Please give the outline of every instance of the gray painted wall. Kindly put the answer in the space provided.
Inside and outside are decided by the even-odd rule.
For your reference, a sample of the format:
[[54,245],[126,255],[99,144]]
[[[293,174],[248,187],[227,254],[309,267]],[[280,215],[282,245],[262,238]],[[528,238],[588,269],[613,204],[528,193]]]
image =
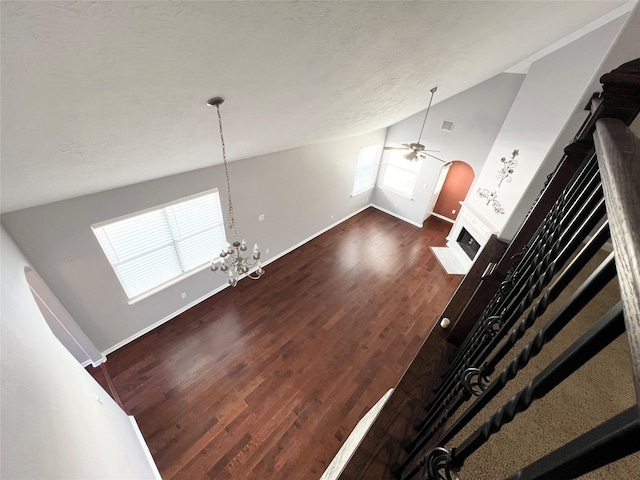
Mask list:
[[510,239],[517,233],[522,221],[542,189],[547,177],[553,170],[562,157],[564,148],[572,139],[586,116],[583,108],[587,103],[593,92],[601,91],[600,77],[626,62],[640,58],[640,2],[634,8],[627,17],[625,22],[595,71],[582,89],[580,98],[563,128],[529,185],[502,231],[501,238]]
[[0,477],[8,479],[148,479],[155,477],[128,417],[103,389],[91,377],[53,335],[39,311],[28,285],[24,272],[29,263],[3,228],[1,248],[2,267],[1,272],[2,291],[1,348],[1,443]]
[[[500,231],[514,211],[526,188],[532,180],[574,110],[585,106],[587,100],[583,92],[624,22],[624,16],[610,22],[536,61],[532,64],[490,152],[486,164],[466,198],[474,208],[485,215]],[[502,157],[510,158],[513,149],[519,149],[518,163],[513,174],[511,183],[505,182],[498,188],[497,174],[502,165],[500,161]],[[478,187],[496,191],[505,214],[496,214],[477,193]],[[518,213],[516,222],[521,223],[524,214]],[[557,156],[555,164],[561,159]],[[587,117],[584,111],[582,118]]]
[[[179,312],[222,286],[224,281],[205,270],[134,305],[128,305],[126,297],[89,228],[91,224],[151,207],[218,186],[226,210],[224,173],[221,165],[92,195],[9,213],[2,216],[3,224],[67,310],[101,351],[108,351]],[[251,243],[258,242],[266,260],[279,255],[340,220],[356,212],[371,202],[417,224],[421,224],[436,180],[440,163],[430,163],[422,169],[413,200],[377,188],[354,197],[350,196],[360,147],[384,141],[385,129],[368,134],[299,148],[230,163],[238,232]],[[424,138],[429,147],[442,151],[438,155],[447,160],[463,160],[471,164],[477,172],[481,169],[523,80],[522,74],[502,74],[432,107]],[[387,142],[400,143],[416,140],[423,117],[421,113],[388,128]],[[630,59],[638,56],[638,8],[632,22],[635,28],[615,50],[625,53],[616,57]],[[539,190],[537,183],[526,193],[522,209],[519,205],[512,217],[513,225],[519,225],[531,202]],[[442,118],[457,121],[452,133],[439,131]],[[535,180],[543,181],[549,169]],[[265,214],[265,221],[257,222],[260,214]],[[187,299],[180,298],[182,291],[187,293]],[[615,66],[625,60],[615,61]]]
[[[461,160],[471,165],[476,174],[480,171],[518,91],[524,78],[523,74],[509,74],[505,73],[496,76],[466,91],[432,106],[425,126],[422,143],[429,149],[439,150],[433,154],[445,160]],[[388,190],[376,188],[373,199],[375,204],[414,223],[421,225],[425,217],[425,211],[435,187],[442,164],[435,160],[424,160],[413,197],[409,199]],[[389,127],[387,135],[387,144],[396,144],[416,142],[424,119],[424,111]],[[439,130],[443,119],[456,121],[454,129],[450,132]],[[436,92],[433,101],[438,101]],[[389,154],[385,152],[383,159]]]
[[[68,200],[8,213],[2,216],[2,223],[53,292],[98,349],[105,352],[180,311],[223,285],[225,280],[208,271],[202,271],[133,305],[128,305],[127,298],[90,229],[90,225],[161,204],[215,187],[220,188],[223,208],[226,213],[226,191],[223,166],[213,167]],[[229,165],[238,234],[245,237],[250,244],[258,243],[266,260],[282,253],[370,203],[371,191],[351,197],[360,146],[384,143],[385,129],[367,134],[233,162]],[[257,221],[260,214],[265,214],[265,221]],[[180,298],[182,291],[187,293],[187,299]]]

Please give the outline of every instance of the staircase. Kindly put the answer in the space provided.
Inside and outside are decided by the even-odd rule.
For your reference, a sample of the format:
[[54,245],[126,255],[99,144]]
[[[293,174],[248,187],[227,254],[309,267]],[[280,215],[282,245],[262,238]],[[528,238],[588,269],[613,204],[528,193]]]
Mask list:
[[[590,112],[512,242],[506,247],[493,238],[462,283],[440,318],[452,321],[448,331],[436,325],[340,473],[331,478],[350,479],[413,479],[494,478],[531,479],[572,478],[592,472],[593,478],[602,478],[604,465],[617,478],[633,478],[640,469],[640,441],[640,176],[640,142],[627,128],[640,112],[640,59],[623,65],[601,78],[603,92],[595,94],[586,109]],[[585,382],[571,387],[571,382],[597,363],[603,365],[592,383]],[[592,413],[613,395],[618,410],[600,419]],[[532,459],[517,452],[537,450],[531,446],[519,448],[527,440],[541,447]],[[574,420],[561,408],[580,399],[590,403],[573,403]],[[490,468],[498,458],[511,459],[502,470]],[[601,354],[624,360],[620,363],[600,363]],[[614,252],[604,255],[601,248],[611,240]],[[581,427],[559,443],[555,440],[576,426]],[[549,425],[564,425],[559,434],[549,432]],[[545,403],[547,410],[536,410]]]

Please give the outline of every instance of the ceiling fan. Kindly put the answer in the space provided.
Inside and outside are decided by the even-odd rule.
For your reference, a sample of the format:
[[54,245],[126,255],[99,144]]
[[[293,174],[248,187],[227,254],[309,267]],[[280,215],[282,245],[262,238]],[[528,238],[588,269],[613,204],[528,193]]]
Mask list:
[[420,143],[423,132],[429,112],[434,94],[437,90],[437,87],[433,87],[430,91],[431,95],[418,140],[416,143],[402,144],[402,147],[386,146],[385,145],[384,150],[407,150],[407,154],[403,155],[405,159],[414,161],[419,159],[423,159],[427,156],[431,157],[444,163],[450,163],[427,152],[438,152],[435,150],[427,150],[424,145]]

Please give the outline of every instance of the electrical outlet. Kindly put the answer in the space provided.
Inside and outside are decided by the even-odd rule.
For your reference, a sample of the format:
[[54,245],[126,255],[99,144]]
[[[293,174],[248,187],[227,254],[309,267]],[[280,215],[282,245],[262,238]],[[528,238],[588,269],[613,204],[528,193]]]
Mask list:
[[181,298],[184,299],[188,296],[187,295],[186,292],[182,292],[181,294]]
[[269,254],[270,250],[268,247],[265,251],[266,254]]
[[258,216],[259,220],[259,221],[263,221],[265,217],[264,214],[262,214]]
[[331,215],[330,219],[331,217],[332,221],[334,219],[334,215]]
[[452,214],[455,214],[456,212],[455,208],[453,211],[452,209]]
[[397,208],[398,206],[398,204],[394,204],[394,208]]

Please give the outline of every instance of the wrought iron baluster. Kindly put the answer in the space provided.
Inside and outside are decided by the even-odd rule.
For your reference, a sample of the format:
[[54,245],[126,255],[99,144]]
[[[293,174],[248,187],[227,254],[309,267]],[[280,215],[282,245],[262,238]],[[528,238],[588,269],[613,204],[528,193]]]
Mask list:
[[[480,427],[465,440],[460,447],[451,451],[444,467],[440,465],[439,470],[459,472],[465,460],[506,424],[512,421],[516,415],[528,409],[532,402],[543,397],[624,332],[625,328],[621,301],[615,306],[590,329],[532,380],[526,387],[515,395]],[[528,361],[543,345],[555,335],[557,326],[552,327],[552,322],[548,328],[541,330],[532,343],[527,346],[505,371]],[[425,462],[425,467],[428,471],[435,455],[430,451]],[[439,450],[438,455],[443,455]]]
[[640,412],[635,405],[606,421],[521,470],[507,480],[563,480],[569,478],[576,478],[640,450]]
[[497,317],[503,314],[508,305],[508,293],[520,292],[532,268],[539,264],[538,260],[540,253],[550,243],[545,241],[561,230],[556,223],[557,219],[564,216],[564,221],[571,218],[572,210],[565,212],[567,204],[571,210],[582,206],[585,193],[593,190],[599,181],[596,158],[592,155],[575,176],[575,183],[570,184],[565,193],[561,196],[547,216],[532,241],[525,249],[523,256],[515,267],[509,272],[507,277],[474,328],[460,348],[457,355],[443,377],[443,381],[437,391],[440,392],[453,375],[459,371],[461,363],[466,359],[465,355],[470,347],[485,339],[484,322],[491,317]]
[[[570,243],[572,248],[587,235],[604,213],[601,188],[596,160],[592,155],[576,177],[576,181],[563,194],[547,217],[535,239],[511,273],[508,286],[503,285],[499,295],[494,296],[493,306],[503,308],[501,314],[481,319],[462,352],[456,358],[429,408],[427,415],[417,426],[419,432],[407,448],[409,455],[402,465],[404,469],[428,442],[430,438],[459,407],[471,397],[470,392],[464,390],[464,379],[470,368],[477,368],[496,347],[510,328],[564,264],[573,250],[565,247],[558,256],[561,244],[571,235]],[[535,318],[547,308],[546,304],[536,308]],[[578,234],[574,234],[577,220],[583,222]]]
[[[539,331],[535,338],[502,372],[496,379],[463,415],[459,418],[441,438],[440,443],[444,444],[454,437],[464,426],[473,417],[513,379],[519,371],[523,369],[533,357],[537,356],[545,344],[554,338],[575,316],[609,281],[615,277],[616,269],[614,257],[612,252],[607,258],[592,274],[571,297],[565,306],[556,314],[552,320]],[[528,316],[520,325],[533,321]],[[529,315],[535,315],[536,313],[533,308]],[[556,291],[556,298],[560,291]],[[518,330],[514,330],[514,336]]]
[[[579,272],[610,237],[609,225],[606,221],[598,231],[545,294],[532,308],[529,314],[512,333],[508,339],[485,365],[482,371],[487,375],[491,375],[497,365],[529,328],[533,325],[533,321],[543,313],[551,302],[555,300],[559,294],[575,277]],[[605,210],[604,199],[601,199],[593,213],[582,225],[574,236],[560,253],[551,270],[558,271],[557,264],[563,265],[576,250],[604,215]]]
[[[610,237],[608,222],[605,222],[587,244],[583,247],[570,264],[549,289],[541,301],[545,308],[538,308],[540,302],[532,307],[527,317],[523,320],[518,328],[513,331],[508,340],[495,355],[480,369],[470,369],[479,379],[482,384],[483,377],[491,374],[498,363],[516,343],[524,333],[545,310],[547,304],[553,302],[566,287],[585,266]],[[460,389],[450,405],[448,405],[441,411],[440,415],[424,425],[411,443],[406,446],[409,453],[400,468],[405,468],[428,442],[432,437],[457,410],[464,403],[473,395],[469,385],[465,385],[466,390]],[[474,403],[475,413],[471,413],[471,409],[464,414],[445,435],[441,442],[446,442],[471,418],[485,405],[478,407]],[[569,257],[575,250],[582,239],[582,234],[577,232],[571,243],[564,248],[559,257]],[[599,277],[596,282],[605,281],[607,277],[615,275],[615,264],[612,256],[610,256],[609,270]],[[591,218],[583,224],[582,229],[585,236],[590,231],[595,220]],[[499,390],[490,395],[486,392],[482,397],[487,401],[495,395]],[[478,397],[483,392],[476,392]],[[582,299],[589,300],[588,296]],[[593,215],[597,217],[597,211]]]
[[[466,310],[451,309],[459,322],[449,336],[453,344],[460,345],[435,393],[436,400],[430,404],[427,417],[427,440],[457,407],[473,394],[479,393],[483,402],[493,396],[503,373],[514,374],[528,362],[523,351],[516,357],[516,371],[505,369],[488,387],[483,375],[493,371],[520,339],[531,321],[530,314],[536,317],[553,301],[552,294],[581,268],[574,260],[523,318],[513,318],[529,294],[531,277],[543,277],[557,266],[573,249],[564,246],[577,240],[573,233],[578,223],[571,223],[585,202],[581,192],[598,190],[598,210],[602,207],[600,187],[592,188],[601,171],[615,251],[635,378],[636,393],[640,395],[640,283],[638,275],[639,244],[638,185],[640,169],[640,139],[634,138],[622,124],[629,125],[640,112],[640,58],[602,77],[603,91],[596,99],[573,144],[566,148],[561,164],[545,183],[546,196],[536,199],[522,226],[488,281],[484,282]],[[520,471],[510,480],[526,480],[572,478],[640,449],[640,413],[635,406]],[[476,447],[472,442],[487,441],[472,435],[457,449],[447,450],[439,446],[422,459],[417,455],[407,463],[403,479],[413,478],[420,473],[420,478],[446,480],[457,478],[457,470]],[[527,408],[536,395],[544,394],[544,380],[538,375],[533,381],[490,418],[488,436],[492,435],[522,410]],[[540,335],[537,331],[536,339],[528,345],[531,356],[535,356]],[[483,299],[486,307],[479,316],[475,313]],[[502,284],[496,289],[495,280],[505,274]],[[554,244],[561,244],[562,248],[548,255]],[[562,381],[563,372],[557,372],[557,382]],[[595,237],[600,236],[609,226],[605,225]],[[514,259],[507,271],[507,257]],[[493,290],[493,297],[487,301],[487,294]],[[558,200],[549,208],[552,197]],[[549,260],[548,268],[539,266]],[[494,350],[487,348],[496,340]],[[598,158],[593,153],[599,147]],[[568,186],[560,193],[563,184]]]
[[[515,274],[516,279],[511,281],[515,282],[514,290],[520,292],[524,289],[528,290],[526,282],[529,275],[534,275],[545,267],[539,261],[542,255],[542,260],[548,262],[558,250],[560,244],[567,241],[567,236],[572,236],[577,218],[583,219],[602,197],[601,184],[595,160],[591,158],[588,170],[589,176],[579,183],[583,187],[576,191],[577,195],[565,200],[566,207],[559,213],[563,216],[557,225],[553,224],[549,226],[558,232],[554,235],[550,236],[548,241],[542,244],[543,250],[537,254],[532,263],[532,268]],[[517,304],[518,300],[514,299],[511,305]]]
[[[457,396],[462,386],[460,382],[464,376],[466,370],[471,367],[477,368],[496,347],[521,314],[528,308],[570,256],[573,250],[563,249],[564,254],[557,256],[561,244],[568,241],[571,246],[575,249],[602,217],[605,212],[602,190],[596,169],[589,181],[592,191],[582,192],[577,209],[573,207],[569,209],[568,222],[556,237],[556,242],[552,243],[522,287],[519,291],[519,295],[512,300],[509,310],[500,318],[500,327],[496,335],[488,335],[486,342],[479,341],[471,345],[461,358],[458,369],[450,378],[443,381],[443,386],[432,403],[425,419],[416,426],[421,431],[426,431],[431,423],[435,421]],[[547,305],[542,305],[545,310]],[[574,232],[578,227],[578,233]]]

